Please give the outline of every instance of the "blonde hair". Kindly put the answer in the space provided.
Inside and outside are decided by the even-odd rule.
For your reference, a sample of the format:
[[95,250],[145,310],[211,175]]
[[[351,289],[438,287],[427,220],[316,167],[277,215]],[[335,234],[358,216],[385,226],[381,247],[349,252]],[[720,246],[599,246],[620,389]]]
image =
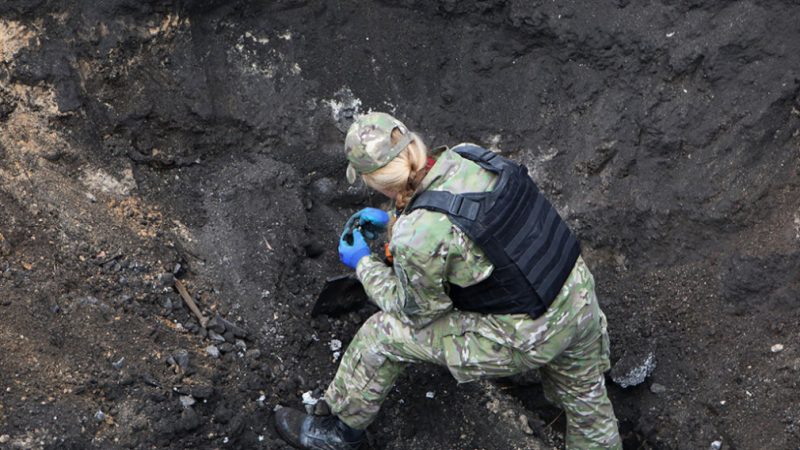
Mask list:
[[[424,177],[428,157],[426,145],[416,133],[411,133],[413,141],[395,157],[384,166],[370,173],[361,174],[367,185],[379,191],[393,191],[398,192],[395,202],[395,209],[403,210],[408,203]],[[392,146],[396,144],[403,135],[397,128],[392,131]],[[397,218],[393,217],[388,227],[391,238],[391,228]]]

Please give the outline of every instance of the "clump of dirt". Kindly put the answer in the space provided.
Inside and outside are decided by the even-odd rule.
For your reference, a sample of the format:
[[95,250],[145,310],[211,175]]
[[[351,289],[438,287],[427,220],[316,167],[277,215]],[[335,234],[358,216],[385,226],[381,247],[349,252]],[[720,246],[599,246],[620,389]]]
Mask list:
[[[579,237],[609,320],[614,368],[607,379],[627,449],[795,448],[800,440],[800,333],[800,98],[798,6],[790,2],[611,2],[601,7],[563,2],[504,0],[473,2],[370,2],[110,0],[10,0],[0,5],[0,338],[0,448],[287,448],[271,425],[275,406],[304,407],[303,400],[318,398],[334,374],[342,351],[374,307],[310,316],[326,279],[348,273],[335,252],[340,228],[354,210],[384,202],[365,187],[347,185],[341,148],[344,133],[355,116],[373,110],[393,112],[431,144],[477,143],[523,163]],[[370,448],[563,448],[564,416],[544,400],[535,374],[459,386],[443,368],[424,365],[405,370],[369,433]],[[176,287],[182,283],[205,316],[198,318]]]

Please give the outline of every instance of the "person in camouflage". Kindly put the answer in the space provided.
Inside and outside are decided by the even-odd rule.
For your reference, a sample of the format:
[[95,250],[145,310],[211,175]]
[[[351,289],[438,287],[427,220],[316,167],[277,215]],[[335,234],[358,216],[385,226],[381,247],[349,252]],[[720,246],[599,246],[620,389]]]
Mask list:
[[[300,448],[356,449],[360,445],[364,430],[374,419],[402,369],[411,362],[429,362],[446,366],[458,382],[469,382],[485,376],[507,376],[538,368],[547,399],[566,410],[567,420],[566,449],[622,449],[617,422],[606,391],[603,373],[610,369],[607,324],[596,297],[593,276],[580,256],[556,298],[542,315],[534,318],[527,314],[489,314],[455,309],[448,293],[449,285],[468,287],[484,281],[494,269],[482,249],[443,213],[418,208],[389,220],[387,215],[370,208],[353,217],[370,238],[387,226],[391,239],[388,247],[394,260],[392,267],[370,252],[359,229],[354,230],[352,245],[343,238],[339,248],[342,261],[354,268],[369,296],[382,310],[368,319],[351,342],[324,397],[334,415],[323,419],[284,408],[276,413],[279,431],[289,442]],[[352,184],[359,173],[370,186],[395,199],[400,212],[423,191],[439,190],[457,193],[490,191],[498,176],[461,156],[453,149],[440,148],[432,152],[436,162],[428,157],[422,140],[389,114],[371,113],[357,120],[348,132],[344,149],[349,160],[348,179]],[[385,176],[381,172],[397,172],[401,165],[400,176]]]

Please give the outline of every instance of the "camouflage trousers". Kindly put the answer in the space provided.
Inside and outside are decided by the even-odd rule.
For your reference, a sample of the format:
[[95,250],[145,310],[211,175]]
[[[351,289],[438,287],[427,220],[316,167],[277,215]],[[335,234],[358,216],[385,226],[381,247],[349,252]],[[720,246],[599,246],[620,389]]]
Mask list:
[[446,366],[459,382],[473,381],[481,377],[512,375],[534,369],[540,370],[545,396],[552,402],[565,410],[567,420],[566,449],[622,449],[617,421],[607,395],[603,373],[610,368],[606,319],[599,307],[594,290],[594,279],[580,258],[560,294],[543,316],[533,320],[526,315],[485,315],[469,312],[453,311],[422,328],[417,329],[405,324],[393,315],[379,312],[367,320],[348,347],[334,379],[326,391],[326,400],[333,412],[345,423],[355,428],[364,429],[374,420],[382,403],[390,392],[396,379],[406,365],[415,362],[430,362]]

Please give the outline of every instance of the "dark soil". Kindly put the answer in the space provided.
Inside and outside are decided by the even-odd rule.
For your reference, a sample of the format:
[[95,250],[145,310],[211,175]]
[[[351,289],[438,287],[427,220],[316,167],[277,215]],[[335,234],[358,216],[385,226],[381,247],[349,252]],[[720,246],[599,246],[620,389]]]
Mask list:
[[[796,1],[534,1],[528,0],[424,1],[8,0],[0,4],[0,419],[0,449],[287,448],[271,424],[276,405],[302,408],[303,393],[319,396],[337,369],[336,341],[346,345],[373,308],[311,318],[310,311],[327,278],[347,273],[335,252],[339,232],[350,213],[383,200],[363,187],[350,187],[344,178],[343,136],[354,115],[373,110],[392,112],[433,144],[479,143],[524,164],[581,240],[609,320],[614,368],[607,379],[627,449],[799,449],[800,441],[800,4]],[[459,386],[443,369],[422,364],[405,371],[369,434],[371,449],[563,448],[564,417],[544,400],[534,374]],[[176,280],[184,284],[206,315],[201,324],[178,294]]]

